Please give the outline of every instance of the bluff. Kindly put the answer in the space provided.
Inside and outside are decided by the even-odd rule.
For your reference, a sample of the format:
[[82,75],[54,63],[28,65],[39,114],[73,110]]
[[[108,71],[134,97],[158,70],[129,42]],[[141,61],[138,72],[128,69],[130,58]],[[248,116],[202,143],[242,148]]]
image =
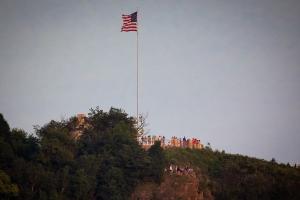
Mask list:
[[0,113],[0,199],[28,200],[41,199],[79,199],[115,200],[138,199],[238,199],[300,199],[300,168],[283,164],[278,164],[275,160],[267,161],[240,155],[234,155],[212,150],[208,147],[201,149],[179,148],[168,148],[162,149],[159,141],[146,150],[137,142],[138,132],[134,118],[130,117],[122,110],[111,108],[107,113],[98,108],[90,110],[87,116],[79,120],[75,117],[59,121],[51,121],[40,127],[35,127],[35,134],[31,135],[20,129],[12,129]]
[[[273,159],[269,161],[236,154],[229,154],[224,152],[214,151],[207,147],[204,149],[199,150],[176,148],[165,149],[164,152],[167,162],[163,179],[161,183],[157,184],[146,182],[139,185],[131,197],[133,199],[188,199],[192,200],[209,199],[273,199],[300,199],[300,169],[296,166],[291,166],[288,164],[279,164]],[[181,169],[187,167],[193,170],[193,174],[185,174],[180,172],[174,173],[170,173],[169,166],[175,166]]]

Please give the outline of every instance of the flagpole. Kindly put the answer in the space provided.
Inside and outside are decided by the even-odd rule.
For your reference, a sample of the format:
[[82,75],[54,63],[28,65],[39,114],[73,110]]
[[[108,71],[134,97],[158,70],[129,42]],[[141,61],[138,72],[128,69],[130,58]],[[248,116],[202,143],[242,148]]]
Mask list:
[[137,35],[136,40],[136,46],[137,44],[136,49],[137,47],[136,55],[137,53],[136,58],[136,82],[137,80],[136,85],[137,83],[136,92],[136,103],[137,125],[138,128],[139,124],[139,66],[138,68],[139,63],[138,56],[139,50],[138,46],[139,48],[138,35],[138,28],[139,30],[138,23],[138,8],[137,11],[137,29],[136,34],[137,32],[136,37]]

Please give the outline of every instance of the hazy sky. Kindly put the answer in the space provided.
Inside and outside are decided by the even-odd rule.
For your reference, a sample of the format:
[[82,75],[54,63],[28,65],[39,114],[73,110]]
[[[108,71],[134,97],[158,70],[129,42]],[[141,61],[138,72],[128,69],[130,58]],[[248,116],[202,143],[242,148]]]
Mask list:
[[210,142],[213,148],[222,149],[228,152],[244,154],[269,160],[273,157],[282,162],[300,162],[300,0],[235,0],[155,1],[47,0],[0,0],[0,111],[12,127],[22,128],[29,132],[33,132],[32,125],[42,125],[52,119],[59,120],[63,117],[69,117],[78,113],[87,113],[91,107],[99,106],[106,111],[112,106],[122,108],[131,115],[135,115],[136,93],[136,32],[127,33],[119,32],[122,24],[121,14],[129,14],[139,8],[140,78],[140,111],[148,116],[150,134],[162,134],[168,137],[173,136],[199,137],[204,143]]

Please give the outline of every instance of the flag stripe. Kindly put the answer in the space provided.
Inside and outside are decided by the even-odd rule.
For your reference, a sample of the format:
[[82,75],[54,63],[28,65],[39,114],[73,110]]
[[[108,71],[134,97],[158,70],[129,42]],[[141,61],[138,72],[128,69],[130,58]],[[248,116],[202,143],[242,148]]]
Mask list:
[[124,15],[123,13],[122,17],[123,23],[121,30],[123,32],[136,31],[138,30],[137,25],[138,27],[137,20],[137,12],[135,12],[129,15]]

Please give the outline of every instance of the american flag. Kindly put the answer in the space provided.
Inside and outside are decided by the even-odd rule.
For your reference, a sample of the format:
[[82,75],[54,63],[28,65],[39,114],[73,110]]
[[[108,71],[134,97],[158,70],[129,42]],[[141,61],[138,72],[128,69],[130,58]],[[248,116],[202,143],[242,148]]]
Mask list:
[[137,31],[137,12],[135,12],[129,15],[122,15],[123,23],[121,30],[122,32]]

